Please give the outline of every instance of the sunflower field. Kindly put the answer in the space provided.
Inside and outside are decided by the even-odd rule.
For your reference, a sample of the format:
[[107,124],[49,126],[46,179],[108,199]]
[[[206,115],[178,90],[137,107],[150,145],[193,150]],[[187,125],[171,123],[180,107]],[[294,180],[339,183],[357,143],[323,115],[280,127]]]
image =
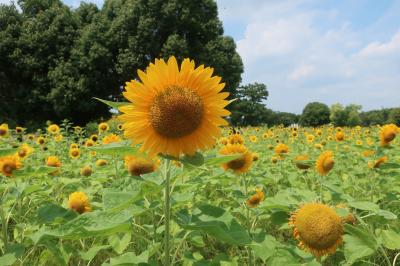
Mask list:
[[316,128],[294,127],[260,127],[232,128],[227,121],[229,100],[220,77],[213,76],[213,68],[195,65],[193,61],[186,59],[180,64],[172,57],[167,61],[157,60],[144,71],[138,70],[139,79],[128,82],[123,93],[126,102],[101,101],[120,112],[113,119],[99,123],[96,132],[69,123],[51,124],[32,133],[21,127],[11,128],[6,124],[0,124],[0,265],[288,265],[400,265],[400,152],[399,128],[393,124],[370,127],[341,128],[328,125]]

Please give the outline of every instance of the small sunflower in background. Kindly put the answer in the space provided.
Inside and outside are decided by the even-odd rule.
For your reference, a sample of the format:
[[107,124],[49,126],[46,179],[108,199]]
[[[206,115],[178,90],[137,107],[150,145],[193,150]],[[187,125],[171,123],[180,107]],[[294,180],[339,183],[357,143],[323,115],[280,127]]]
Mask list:
[[294,227],[293,237],[299,241],[299,247],[311,253],[318,258],[322,256],[335,253],[338,247],[343,241],[343,222],[340,216],[336,214],[335,210],[329,206],[321,203],[307,203],[293,213],[292,214],[289,221],[289,225]]
[[239,174],[247,172],[250,168],[252,164],[253,160],[253,156],[251,152],[243,145],[239,144],[229,144],[223,147],[222,147],[219,153],[222,155],[231,155],[236,154],[240,155],[240,157],[236,159],[230,161],[226,163],[222,164],[222,166],[225,170],[229,170],[229,169],[234,171],[234,173]]
[[86,140],[84,145],[86,146],[84,147],[91,147],[95,145],[93,144],[95,144],[93,140],[89,139]]
[[390,144],[390,142],[394,140],[396,136],[396,135],[399,131],[399,129],[396,125],[392,124],[387,124],[389,125],[384,125],[380,130],[380,140],[381,146],[386,146]]
[[251,136],[250,135],[249,139],[251,142],[256,143],[258,139],[257,136],[253,136],[255,135]]
[[18,156],[16,155],[12,155],[8,156],[0,157],[0,173],[1,173],[5,176],[9,177],[12,176],[14,170],[20,169],[22,166],[22,164]]
[[80,149],[78,148],[73,148],[69,150],[69,154],[72,159],[76,159],[80,157]]
[[376,161],[372,162],[371,161],[369,162],[368,163],[369,168],[379,168],[380,166],[388,161],[388,156],[385,156],[378,158]]
[[60,131],[60,127],[56,124],[52,124],[48,126],[47,131],[50,133],[55,135],[59,133]]
[[256,193],[250,197],[246,200],[246,204],[249,208],[253,208],[256,207],[264,200],[265,196],[264,192],[261,189],[257,188],[256,189]]
[[25,129],[23,127],[17,126],[15,129],[16,133],[18,134],[22,134],[23,133]]
[[228,143],[228,138],[224,137],[221,137],[218,142],[223,145],[227,145]]
[[125,136],[137,144],[142,144],[142,149],[152,154],[166,154],[178,157],[182,154],[192,155],[198,150],[204,150],[213,147],[215,140],[220,134],[220,126],[229,125],[223,117],[227,116],[231,113],[224,108],[230,103],[225,99],[229,96],[229,92],[221,92],[225,85],[218,76],[212,76],[213,69],[202,65],[196,68],[193,60],[184,59],[180,66],[172,55],[166,63],[163,59],[157,59],[147,67],[145,72],[138,69],[138,74],[141,82],[134,80],[127,82],[123,96],[132,103],[119,108],[122,113],[119,118],[123,123]]
[[230,145],[231,144],[244,144],[244,139],[241,134],[237,133],[233,133],[235,134],[230,135],[228,139]]
[[125,166],[131,176],[138,176],[154,172],[157,168],[157,164],[152,160],[148,158],[137,156],[127,156],[124,158],[125,164]]
[[277,145],[276,145],[274,150],[277,155],[279,155],[288,154],[289,152],[289,148],[286,144],[280,143]]
[[46,165],[50,167],[61,167],[62,164],[60,160],[57,156],[48,156],[46,159]]
[[336,142],[337,141],[343,141],[345,137],[343,132],[342,131],[338,131],[335,135]]
[[80,214],[84,213],[92,211],[91,210],[91,209],[88,197],[87,196],[84,192],[74,192],[69,195],[69,197],[68,204],[69,208],[75,211]]
[[77,143],[73,143],[71,144],[70,145],[70,149],[74,149],[79,148],[79,145]]
[[34,149],[30,147],[27,143],[23,143],[18,149],[17,154],[16,154],[20,159],[24,159],[30,155],[34,150]]
[[123,125],[122,124],[118,124],[117,129],[121,131],[123,130]]
[[107,165],[108,162],[106,160],[102,159],[98,159],[95,163],[97,167],[101,167]]
[[259,159],[259,154],[258,153],[254,153],[252,154],[253,158],[253,162],[260,160]]
[[323,176],[327,175],[329,172],[333,167],[334,166],[333,153],[332,151],[324,151],[319,157],[316,162],[316,168],[318,173]]
[[85,166],[80,169],[80,173],[82,176],[86,176],[87,177],[91,175],[92,173],[92,168],[89,166]]
[[82,133],[83,130],[82,127],[78,126],[74,126],[74,133],[78,134]]
[[99,138],[98,135],[94,134],[90,136],[90,138],[93,142],[97,142]]
[[314,143],[313,142],[315,138],[315,136],[311,134],[307,134],[306,139],[308,144]]
[[121,140],[121,139],[118,135],[114,134],[110,134],[106,135],[102,140],[103,145],[104,144],[108,144],[118,142],[122,141]]
[[55,142],[59,142],[63,140],[63,136],[60,134],[58,134],[54,136],[54,138]]
[[46,140],[43,136],[39,136],[36,140],[36,143],[40,145],[44,145],[46,141]]
[[98,130],[100,133],[108,131],[110,127],[109,127],[108,123],[104,122],[100,123],[98,126]]
[[9,129],[8,124],[7,124],[4,123],[0,125],[0,137],[7,137],[9,134]]

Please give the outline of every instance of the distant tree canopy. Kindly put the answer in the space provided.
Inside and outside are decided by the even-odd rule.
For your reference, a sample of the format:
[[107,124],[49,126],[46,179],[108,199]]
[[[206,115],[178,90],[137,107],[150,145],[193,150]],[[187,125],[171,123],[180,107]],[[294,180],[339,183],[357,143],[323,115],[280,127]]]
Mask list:
[[196,63],[214,67],[215,75],[220,75],[226,84],[225,90],[230,92],[232,97],[237,97],[236,89],[240,84],[243,65],[232,37],[223,36],[222,22],[218,19],[217,6],[214,0],[129,0],[106,0],[101,11],[95,4],[82,3],[76,10],[66,6],[59,0],[19,0],[18,5],[22,8],[20,13],[15,5],[0,5],[0,102],[0,117],[6,121],[26,125],[33,121],[60,120],[66,118],[80,124],[99,117],[109,115],[108,108],[91,97],[115,99],[121,94],[121,87],[127,81],[137,77],[136,69],[143,69],[156,58],[167,58],[174,54],[179,60],[190,56]]
[[310,126],[314,127],[322,125],[327,124],[330,122],[330,110],[328,106],[322,103],[317,102],[314,102],[307,104],[303,110],[302,114],[300,118],[300,124],[303,126]]
[[345,107],[344,108],[341,104],[337,103],[332,105],[330,111],[330,119],[332,123],[336,126],[354,126],[359,125],[361,124],[361,120],[360,116],[361,106],[359,105],[351,104]]

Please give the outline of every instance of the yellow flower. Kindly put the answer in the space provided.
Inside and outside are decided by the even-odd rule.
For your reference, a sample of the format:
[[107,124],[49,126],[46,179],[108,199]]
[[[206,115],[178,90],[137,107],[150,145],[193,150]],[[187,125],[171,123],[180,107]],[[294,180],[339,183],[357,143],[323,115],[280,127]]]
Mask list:
[[336,140],[339,141],[343,141],[344,139],[344,135],[342,131],[338,131],[335,136]]
[[87,196],[84,192],[74,192],[69,195],[69,200],[68,202],[69,208],[79,213],[80,214],[91,211],[91,209],[88,197]]
[[263,133],[263,138],[266,139],[270,136],[269,135],[266,131],[266,133]]
[[24,129],[24,128],[17,126],[15,130],[17,131],[15,132],[19,134],[23,133]]
[[332,151],[324,151],[319,157],[316,162],[316,168],[319,174],[323,176],[327,174],[333,168],[334,164],[333,155]]
[[63,140],[63,136],[61,134],[57,134],[59,135],[54,136],[54,140],[57,142],[59,142]]
[[18,156],[14,155],[10,156],[8,156],[0,157],[0,172],[4,175],[8,177],[12,176],[13,171],[18,169],[22,167],[22,165],[20,161]]
[[253,136],[255,135],[249,137],[249,139],[250,141],[254,143],[257,142],[257,136]]
[[95,164],[96,164],[97,167],[99,167],[107,165],[107,161],[103,159],[98,159]]
[[139,70],[138,72],[141,82],[134,80],[126,84],[124,96],[132,103],[119,108],[123,114],[118,118],[125,123],[123,125],[126,137],[136,143],[143,143],[142,150],[148,151],[152,154],[161,153],[176,156],[183,154],[193,154],[198,150],[202,150],[213,147],[216,138],[220,135],[220,126],[229,124],[222,117],[231,113],[223,108],[230,103],[226,99],[230,94],[226,92],[220,92],[224,87],[225,83],[220,83],[221,78],[216,76],[211,77],[214,69],[202,66],[195,68],[195,62],[188,59],[184,59],[179,70],[175,57],[170,57],[167,63],[163,60],[156,60],[148,66],[145,72]]
[[86,147],[90,147],[94,146],[94,144],[93,140],[89,139],[85,141],[85,145]]
[[363,141],[361,140],[357,140],[356,143],[356,145],[360,145],[358,146],[363,145]]
[[386,156],[382,156],[384,157],[381,157],[377,160],[374,162],[368,162],[369,169],[370,168],[379,168],[382,164],[387,162],[388,161],[388,157]]
[[99,139],[98,135],[94,134],[90,136],[90,138],[93,142],[97,142],[98,138]]
[[294,238],[299,241],[299,246],[313,254],[314,256],[319,257],[326,255],[335,253],[336,249],[343,242],[343,226],[342,219],[336,213],[334,209],[326,205],[319,203],[308,203],[303,205],[300,209],[292,213],[289,223],[289,225],[294,226]]
[[258,188],[256,188],[256,193],[253,195],[248,199],[247,199],[246,203],[249,208],[253,208],[258,206],[260,203],[260,202],[264,200],[265,196],[263,191]]
[[276,164],[280,158],[275,156],[274,155],[271,159],[271,162],[274,164]]
[[381,146],[384,146],[389,145],[390,142],[393,141],[397,134],[399,130],[396,125],[392,124],[388,124],[383,126],[380,131],[380,138]]
[[223,145],[227,145],[228,143],[228,138],[224,137],[222,137],[219,139],[219,143]]
[[33,141],[35,138],[36,137],[32,134],[28,134],[27,137],[29,140]]
[[311,134],[308,134],[307,137],[307,143],[309,143],[309,144],[313,142],[315,138],[315,136]]
[[114,134],[109,134],[103,138],[102,143],[104,144],[108,144],[118,142],[122,141],[121,140],[121,139],[118,135]]
[[0,125],[0,137],[7,137],[9,133],[9,131],[8,124],[7,124],[4,123]]
[[321,136],[322,135],[322,131],[321,130],[317,130],[316,133],[316,135]]
[[130,174],[130,175],[135,176],[139,176],[145,174],[151,173],[155,171],[157,167],[155,163],[150,159],[142,157],[132,156],[126,156],[124,160],[125,160],[125,166]]
[[92,168],[90,166],[86,166],[82,168],[81,167],[80,174],[83,176],[90,176],[92,173]]
[[79,145],[77,143],[73,143],[71,144],[70,145],[70,149],[74,149],[79,148]]
[[109,130],[109,126],[108,123],[103,122],[99,124],[98,127],[99,132],[104,132]]
[[28,144],[24,143],[19,147],[19,149],[16,155],[21,159],[23,159],[30,155],[33,151],[33,147],[32,149]]
[[375,152],[374,150],[365,150],[367,151],[363,151],[363,155],[364,157],[368,157],[376,153]]
[[47,130],[52,134],[57,134],[61,131],[60,130],[59,126],[55,124],[52,124],[48,126]]
[[44,145],[45,143],[45,138],[42,136],[41,136],[37,138],[36,143],[40,145]]
[[230,169],[232,170],[237,174],[244,173],[248,171],[253,161],[253,156],[251,152],[249,152],[245,146],[240,144],[229,144],[221,148],[220,153],[220,154],[225,155],[239,154],[242,155],[238,158],[230,161],[221,165],[226,170]]
[[69,154],[72,159],[75,159],[80,157],[80,149],[78,148],[72,148],[71,150],[70,148]]
[[289,147],[285,144],[282,143],[278,144],[275,148],[275,153],[278,155],[286,154],[289,153]]
[[238,133],[235,133],[229,136],[229,144],[243,144],[244,142],[244,140],[242,136]]
[[308,164],[305,162],[303,161],[307,161],[309,160],[309,156],[307,155],[298,155],[300,156],[296,156],[294,162],[295,160],[295,164],[298,169],[305,170],[309,169],[311,166],[312,165]]
[[46,160],[46,165],[50,167],[61,167],[61,162],[57,156],[48,156]]
[[322,149],[323,147],[324,146],[320,143],[317,143],[313,146],[318,149]]
[[123,125],[122,124],[118,124],[117,129],[118,127],[118,130],[122,131],[123,129]]
[[298,135],[297,131],[294,131],[291,133],[292,137],[297,137]]

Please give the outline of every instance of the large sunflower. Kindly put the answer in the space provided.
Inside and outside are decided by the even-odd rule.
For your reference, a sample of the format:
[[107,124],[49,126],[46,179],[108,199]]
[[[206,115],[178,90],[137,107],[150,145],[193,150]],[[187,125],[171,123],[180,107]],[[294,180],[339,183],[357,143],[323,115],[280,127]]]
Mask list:
[[393,124],[389,124],[383,126],[380,131],[380,138],[381,146],[384,146],[389,145],[390,142],[394,140],[399,130],[397,126]]
[[292,214],[289,224],[294,226],[294,236],[299,242],[299,246],[313,254],[314,256],[319,257],[325,255],[334,253],[343,240],[343,223],[341,217],[337,215],[334,209],[326,205],[319,203],[308,203]]
[[332,151],[324,151],[319,157],[316,162],[316,168],[319,174],[323,176],[328,174],[329,172],[333,167],[334,166],[333,153]]
[[163,60],[157,59],[147,67],[146,71],[138,71],[141,82],[134,80],[126,84],[124,96],[132,103],[119,108],[123,114],[118,118],[125,123],[123,125],[125,136],[135,143],[142,143],[142,149],[153,154],[161,153],[176,156],[183,154],[193,154],[200,149],[211,148],[215,142],[215,138],[221,134],[219,126],[228,124],[222,117],[231,113],[223,108],[230,102],[226,100],[230,93],[220,92],[226,84],[220,83],[221,78],[217,76],[212,77],[213,69],[202,65],[196,68],[193,60],[183,59],[180,70],[175,57],[170,57],[167,63]]

